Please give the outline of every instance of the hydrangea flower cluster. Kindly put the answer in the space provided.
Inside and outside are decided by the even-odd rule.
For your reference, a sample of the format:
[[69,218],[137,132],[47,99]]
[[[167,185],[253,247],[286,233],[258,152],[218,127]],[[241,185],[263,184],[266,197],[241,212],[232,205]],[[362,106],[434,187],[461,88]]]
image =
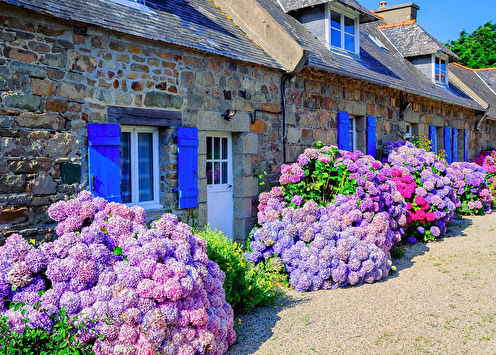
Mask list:
[[[64,307],[69,316],[76,316],[94,331],[77,333],[83,343],[94,342],[93,350],[98,354],[144,354],[163,353],[186,354],[223,354],[235,340],[232,309],[226,301],[223,286],[225,275],[216,264],[208,259],[205,240],[191,232],[190,227],[182,223],[173,214],[165,214],[148,229],[144,209],[104,201],[84,191],[74,200],[54,204],[48,212],[59,223],[57,231],[61,236],[53,242],[43,244],[36,248],[29,248],[20,236],[11,236],[0,252],[2,276],[0,283],[4,305],[12,300],[39,305],[36,309],[47,317],[28,314],[31,326],[49,328],[46,318]],[[21,312],[4,308],[2,313],[8,316],[12,327],[20,327]],[[47,291],[40,296],[39,290]]]
[[477,214],[482,215],[492,212],[491,207],[493,197],[489,188],[487,185],[486,172],[484,168],[474,163],[462,162],[454,162],[448,168],[448,170],[453,177],[453,186],[461,202],[461,206],[457,208],[457,212],[463,214]]
[[419,239],[428,240],[434,240],[447,230],[446,224],[453,219],[455,209],[461,205],[458,197],[452,185],[453,176],[448,170],[446,165],[433,153],[417,148],[409,142],[396,142],[387,160],[391,167],[389,177],[396,185],[407,204],[407,229],[408,241],[414,243]]
[[[289,275],[291,285],[298,291],[325,289],[376,281],[386,277],[391,267],[390,250],[394,244],[401,240],[403,232],[402,226],[406,224],[406,205],[395,184],[387,179],[387,173],[381,163],[360,152],[353,153],[338,150],[334,147],[322,147],[318,149],[307,149],[298,159],[296,164],[281,167],[280,186],[276,186],[269,192],[260,194],[258,221],[260,226],[253,230],[250,247],[252,251],[246,255],[249,261],[256,263],[275,258],[281,259]],[[327,174],[336,173],[338,185],[319,185],[320,181],[312,178],[322,163],[328,166],[319,168]],[[331,192],[326,196],[323,192],[316,201],[302,190],[308,191],[308,184],[318,184],[323,191]]]
[[486,177],[488,186],[490,187],[493,196],[496,196],[496,150],[491,150],[489,151],[482,151],[481,154],[473,161],[479,166],[483,167],[487,175]]

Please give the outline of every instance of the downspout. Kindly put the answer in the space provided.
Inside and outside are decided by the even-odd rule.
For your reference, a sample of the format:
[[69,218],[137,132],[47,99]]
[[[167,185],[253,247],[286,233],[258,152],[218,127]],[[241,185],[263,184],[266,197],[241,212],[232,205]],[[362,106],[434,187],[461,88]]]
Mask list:
[[475,126],[476,131],[481,131],[481,128],[482,124],[488,117],[487,113],[485,113],[483,117],[476,123],[476,128]]

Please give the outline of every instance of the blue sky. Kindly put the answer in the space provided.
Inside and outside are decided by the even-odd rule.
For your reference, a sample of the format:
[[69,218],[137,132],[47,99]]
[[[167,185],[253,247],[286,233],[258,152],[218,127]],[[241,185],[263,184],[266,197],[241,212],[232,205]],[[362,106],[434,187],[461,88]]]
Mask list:
[[[438,39],[443,42],[453,39],[457,39],[460,32],[464,29],[470,33],[479,26],[489,21],[496,22],[496,0],[413,0],[420,8],[418,15],[418,23]],[[369,9],[375,9],[379,7],[379,0],[358,0],[361,4]],[[395,5],[412,2],[408,0],[387,0],[388,5]]]

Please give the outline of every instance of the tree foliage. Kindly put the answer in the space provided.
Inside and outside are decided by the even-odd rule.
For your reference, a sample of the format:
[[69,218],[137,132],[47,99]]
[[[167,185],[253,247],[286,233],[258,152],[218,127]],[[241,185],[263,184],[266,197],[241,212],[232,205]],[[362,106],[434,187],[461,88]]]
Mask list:
[[496,23],[489,22],[477,28],[473,33],[469,34],[464,30],[460,33],[460,37],[455,41],[451,40],[447,44],[448,47],[461,58],[461,64],[471,68],[478,69],[483,68],[496,67]]

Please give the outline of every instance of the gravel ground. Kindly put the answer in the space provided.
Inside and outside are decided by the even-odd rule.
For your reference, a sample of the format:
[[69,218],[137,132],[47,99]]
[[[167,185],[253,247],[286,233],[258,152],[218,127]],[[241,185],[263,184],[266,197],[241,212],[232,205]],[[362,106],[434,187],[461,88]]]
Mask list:
[[300,294],[292,291],[274,307],[260,308],[245,316],[235,318],[238,341],[231,348],[229,354],[382,354],[386,353],[397,354],[496,354],[496,213],[485,217],[471,217],[453,221],[447,238],[428,244],[419,243],[408,248],[404,258],[393,261],[399,272],[382,282],[343,289]]

